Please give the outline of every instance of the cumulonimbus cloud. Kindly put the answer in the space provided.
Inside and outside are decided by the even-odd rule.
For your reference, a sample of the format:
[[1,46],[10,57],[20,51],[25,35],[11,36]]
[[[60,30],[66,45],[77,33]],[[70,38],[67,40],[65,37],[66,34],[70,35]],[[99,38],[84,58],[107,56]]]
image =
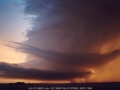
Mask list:
[[[55,51],[66,52],[82,53],[85,52],[98,52],[101,50],[102,46],[108,42],[112,41],[112,42],[119,37],[120,31],[120,25],[119,27],[120,21],[120,9],[119,11],[120,5],[120,1],[118,0],[103,0],[105,1],[97,0],[56,0],[49,0],[51,1],[45,0],[25,0],[25,4],[24,13],[31,15],[33,15],[36,17],[31,21],[34,23],[32,28],[26,33],[26,37],[29,39],[23,42],[40,48],[45,49],[50,49]],[[111,44],[107,45],[110,46]],[[115,45],[111,46],[114,47],[114,46]]]
[[[115,58],[119,56],[120,52],[119,48],[114,47],[115,45],[110,43],[112,42],[116,44],[115,40],[116,41],[118,40],[120,32],[120,25],[119,27],[120,21],[120,1],[118,0],[48,0],[23,0],[25,1],[25,5],[24,12],[26,14],[34,15],[35,17],[36,18],[32,19],[33,25],[33,26],[27,33],[26,31],[26,36],[28,39],[22,43],[14,42],[10,42],[4,45],[15,49],[18,51],[23,52],[28,54],[28,57],[36,57],[39,59],[43,59],[43,62],[47,61],[48,64],[51,64],[52,68],[48,67],[47,65],[47,69],[56,69],[56,71],[59,71],[63,73],[64,72],[73,72],[73,73],[70,78],[71,78],[75,71],[75,75],[78,71],[83,71],[80,69],[89,69],[89,67],[96,67],[105,65],[110,62],[114,60],[115,60]],[[25,64],[30,63],[31,67],[34,63],[36,64],[32,67],[36,66],[40,66],[41,61],[39,60],[34,60],[30,61],[28,60]],[[102,49],[104,45],[106,45],[112,47],[112,48],[104,53],[103,54],[99,53]],[[31,72],[31,69],[24,69],[24,71],[29,72],[27,71]],[[38,70],[34,69],[36,70],[32,70],[37,74],[41,74],[36,72]],[[57,74],[59,73],[53,73],[58,75],[57,79],[61,77]],[[39,71],[43,73],[42,75],[47,72]],[[69,75],[65,73],[65,77],[67,75]],[[50,77],[46,78],[50,80]],[[78,74],[80,77],[81,75]]]

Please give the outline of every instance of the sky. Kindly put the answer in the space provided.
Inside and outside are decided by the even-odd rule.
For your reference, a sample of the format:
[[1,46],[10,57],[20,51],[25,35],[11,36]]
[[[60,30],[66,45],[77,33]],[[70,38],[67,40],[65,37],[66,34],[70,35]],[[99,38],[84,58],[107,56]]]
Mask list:
[[49,83],[75,83],[98,82],[120,82],[120,70],[119,72],[120,67],[119,62],[120,64],[120,35],[119,37],[120,31],[120,9],[119,11],[120,5],[120,0],[8,0],[0,0],[0,41],[1,39],[0,46],[1,50],[0,53],[0,77],[4,83],[11,82],[21,81],[26,82]]

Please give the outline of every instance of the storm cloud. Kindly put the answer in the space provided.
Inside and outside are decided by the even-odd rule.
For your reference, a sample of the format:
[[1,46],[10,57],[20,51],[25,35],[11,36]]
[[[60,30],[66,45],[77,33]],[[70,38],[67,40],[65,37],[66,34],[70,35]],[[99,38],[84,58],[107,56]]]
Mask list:
[[[36,16],[35,17],[32,21],[33,23],[33,27],[27,32],[26,37],[29,39],[24,42],[24,43],[39,47],[39,48],[46,49],[50,49],[55,51],[66,52],[82,53],[85,52],[99,52],[104,44],[107,44],[112,41],[116,39],[118,39],[120,32],[120,28],[119,23],[120,25],[120,19],[119,14],[120,16],[120,9],[119,11],[120,5],[120,1],[118,0],[49,0],[51,1],[45,0],[25,0],[25,5],[24,13],[32,15]],[[117,49],[113,47],[115,45],[111,45],[112,50]]]
[[78,72],[61,72],[57,71],[59,72],[50,71],[46,71],[38,69],[34,69],[34,68],[27,69],[23,68],[18,65],[5,63],[4,62],[0,62],[0,77],[9,78],[26,79],[41,80],[72,80],[70,79],[85,77],[91,74],[92,73],[88,71]]
[[[27,58],[26,62],[20,64],[20,65],[34,67],[34,69],[26,68],[28,69],[15,67],[12,69],[21,69],[19,70],[14,72],[17,76],[22,78],[23,77],[20,73],[21,77],[15,73],[20,71],[23,72],[34,73],[39,76],[33,77],[32,75],[34,74],[24,76],[24,78],[30,78],[47,80],[58,80],[63,79],[80,78],[86,75],[90,76],[91,72],[90,69],[93,68],[102,67],[115,60],[120,54],[120,35],[120,0],[24,0],[24,6],[25,4],[24,12],[25,14],[32,15],[35,17],[31,18],[32,26],[26,33],[27,40],[23,41],[22,43],[14,42],[7,42],[6,46],[13,48],[20,52],[26,53],[28,55]],[[5,75],[9,75],[9,71],[5,71]],[[4,64],[10,67],[14,67],[8,64]],[[47,74],[51,75],[48,77],[45,75]],[[89,70],[85,72],[82,72],[86,70]],[[54,78],[51,77],[54,76]],[[12,73],[11,76],[12,78]]]

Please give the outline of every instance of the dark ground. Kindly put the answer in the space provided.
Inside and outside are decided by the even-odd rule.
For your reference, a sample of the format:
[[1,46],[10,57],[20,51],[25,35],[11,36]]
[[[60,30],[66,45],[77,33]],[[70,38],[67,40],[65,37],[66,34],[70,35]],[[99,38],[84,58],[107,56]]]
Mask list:
[[120,82],[113,82],[109,83],[87,83],[73,84],[23,84],[19,83],[9,84],[0,84],[0,90],[120,90]]

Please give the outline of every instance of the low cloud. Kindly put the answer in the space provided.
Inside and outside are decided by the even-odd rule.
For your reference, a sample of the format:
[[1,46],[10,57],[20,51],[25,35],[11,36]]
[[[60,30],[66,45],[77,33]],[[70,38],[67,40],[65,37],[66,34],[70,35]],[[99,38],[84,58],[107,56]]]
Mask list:
[[57,71],[59,72],[50,71],[46,71],[38,69],[31,68],[29,69],[23,68],[17,65],[5,63],[4,62],[0,62],[0,77],[8,78],[19,79],[26,79],[41,80],[68,80],[76,78],[81,78],[82,76],[82,78],[87,76],[91,74],[91,73],[90,71],[78,72],[61,72]]

